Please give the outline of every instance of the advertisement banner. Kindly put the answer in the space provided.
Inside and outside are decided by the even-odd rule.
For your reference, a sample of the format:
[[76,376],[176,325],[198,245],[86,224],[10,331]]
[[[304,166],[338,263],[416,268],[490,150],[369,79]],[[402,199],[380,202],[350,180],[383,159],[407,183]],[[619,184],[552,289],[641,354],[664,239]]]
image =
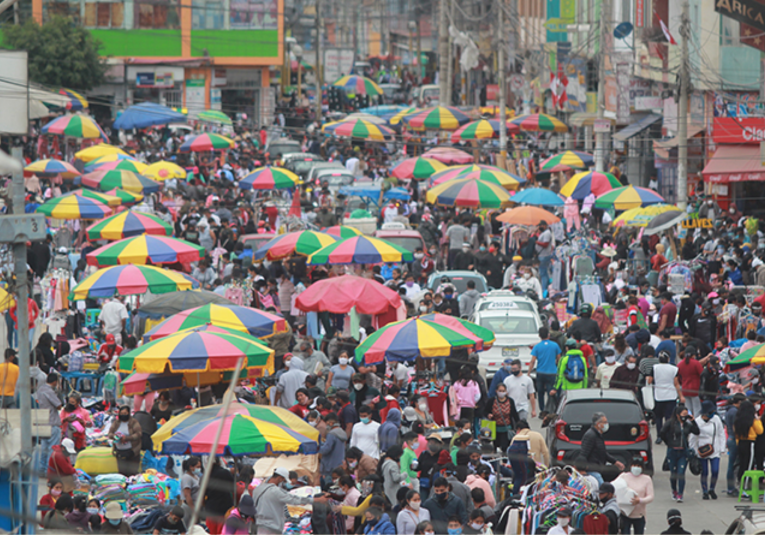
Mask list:
[[745,117],[715,117],[713,125],[712,138],[715,144],[750,144],[759,145],[761,141],[765,140],[765,118]]
[[761,32],[765,32],[765,5],[759,3],[755,0],[715,0],[715,11],[725,16],[757,28]]
[[324,81],[327,83],[332,83],[344,75],[350,74],[354,65],[354,54],[352,49],[346,49],[333,48],[325,50],[324,55],[324,62],[323,66],[324,72]]

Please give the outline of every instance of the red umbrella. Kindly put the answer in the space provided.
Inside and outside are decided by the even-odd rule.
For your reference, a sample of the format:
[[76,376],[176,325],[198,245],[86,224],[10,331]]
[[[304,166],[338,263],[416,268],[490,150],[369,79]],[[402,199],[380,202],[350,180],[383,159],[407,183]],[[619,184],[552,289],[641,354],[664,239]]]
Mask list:
[[335,277],[316,282],[300,293],[296,300],[296,307],[304,311],[327,311],[332,313],[343,314],[347,313],[355,305],[359,313],[372,315],[384,313],[389,306],[397,307],[402,303],[398,293],[386,287],[374,280],[351,275],[345,275],[340,277]]
[[422,154],[422,157],[435,159],[447,165],[462,165],[472,163],[474,159],[473,156],[463,151],[456,149],[444,147],[436,147]]

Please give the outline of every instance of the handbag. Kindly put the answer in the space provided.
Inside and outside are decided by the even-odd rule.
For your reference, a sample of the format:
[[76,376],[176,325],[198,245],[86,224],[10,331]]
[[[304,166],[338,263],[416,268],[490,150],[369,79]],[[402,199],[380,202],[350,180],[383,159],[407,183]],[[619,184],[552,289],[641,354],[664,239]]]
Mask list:
[[497,426],[495,421],[486,419],[483,419],[480,421],[481,429],[486,428],[491,431],[491,440],[496,440],[496,430]]
[[670,470],[670,466],[668,457],[665,456],[665,458],[662,465],[662,471],[667,472],[671,471]]
[[643,400],[644,409],[650,411],[651,411],[655,408],[654,389],[653,385],[644,385],[641,389]]
[[697,476],[701,474],[702,470],[702,466],[701,459],[691,450],[689,450],[687,456],[688,454],[688,467],[692,474]]
[[698,456],[701,458],[706,458],[710,456],[715,453],[714,444],[716,436],[716,424],[713,423],[714,427],[713,438],[713,443],[701,446],[698,447]]

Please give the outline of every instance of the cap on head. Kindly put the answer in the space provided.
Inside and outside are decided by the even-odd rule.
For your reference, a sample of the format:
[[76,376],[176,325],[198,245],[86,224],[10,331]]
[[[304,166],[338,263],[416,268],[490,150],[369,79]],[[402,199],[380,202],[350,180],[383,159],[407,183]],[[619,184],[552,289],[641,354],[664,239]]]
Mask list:
[[569,507],[565,506],[558,508],[557,515],[559,517],[565,517],[570,518],[572,515],[572,509]]
[[106,507],[105,514],[105,518],[114,520],[121,519],[125,516],[124,515],[121,506],[116,502],[109,502]]
[[112,334],[107,334],[105,338],[107,344],[110,344],[115,343],[115,336]]
[[289,472],[286,468],[282,467],[277,467],[274,471],[273,476],[283,477],[282,478],[288,481],[289,479]]
[[71,455],[75,455],[76,453],[73,440],[69,438],[67,438],[62,440],[61,445],[62,447],[67,453]]

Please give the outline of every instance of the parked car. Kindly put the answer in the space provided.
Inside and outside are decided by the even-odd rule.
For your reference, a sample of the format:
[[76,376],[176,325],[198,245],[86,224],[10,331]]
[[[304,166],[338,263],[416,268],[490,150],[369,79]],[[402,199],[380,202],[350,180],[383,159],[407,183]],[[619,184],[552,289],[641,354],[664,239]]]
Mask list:
[[342,163],[335,161],[330,162],[313,162],[313,165],[311,166],[306,178],[306,182],[314,184],[319,185],[320,183],[316,181],[316,177],[319,172],[326,169],[341,170],[347,171],[346,167]]
[[477,302],[475,308],[475,312],[486,310],[513,310],[518,309],[533,312],[538,312],[537,304],[532,300],[525,296],[520,296],[511,291],[503,290],[492,290]]
[[496,339],[492,347],[479,353],[479,365],[485,369],[487,377],[492,377],[500,368],[506,358],[520,359],[522,363],[522,369],[526,370],[531,359],[531,349],[541,341],[538,335],[538,331],[542,324],[536,311],[521,307],[517,304],[511,307],[478,309],[482,300],[479,300],[469,320],[492,331]]
[[439,105],[440,99],[440,89],[439,85],[431,84],[427,84],[413,89],[412,96],[412,105],[419,107],[435,106]]
[[419,231],[414,230],[402,229],[390,230],[383,229],[375,231],[374,236],[381,239],[388,241],[413,253],[418,248],[427,249],[427,246]]
[[296,152],[298,153],[290,153],[282,155],[282,167],[283,167],[295,173],[304,181],[313,166],[317,163],[324,163],[325,161],[321,156],[311,153]]
[[239,240],[243,243],[245,249],[251,249],[255,251],[263,245],[272,239],[276,234],[274,233],[257,233],[253,234],[245,234],[241,236]]
[[300,143],[291,139],[284,137],[272,140],[267,143],[265,151],[269,154],[272,159],[276,159],[282,155],[291,153],[302,152],[302,148]]
[[[649,424],[645,419],[642,409],[633,392],[627,390],[613,389],[604,390],[592,388],[566,391],[562,393],[554,420],[550,424],[547,430],[547,442],[553,462],[558,465],[573,464],[580,452],[582,437],[592,424],[592,417],[595,412],[605,413],[609,423],[609,429],[603,435],[608,452],[628,467],[634,457],[641,457],[645,464],[644,474],[653,475],[652,443]],[[615,468],[601,471],[604,479],[611,480],[618,476],[619,470]]]
[[381,83],[383,84],[378,84],[383,91],[383,99],[386,104],[406,104],[408,100],[408,92],[403,85],[395,83]]
[[351,172],[344,168],[325,168],[317,171],[315,175],[315,180],[317,185],[322,184],[326,182],[330,192],[336,194],[341,187],[353,185],[355,178]]
[[427,287],[435,291],[441,284],[442,277],[448,277],[451,283],[455,288],[458,294],[460,294],[467,290],[467,281],[471,280],[475,281],[477,291],[482,293],[490,291],[485,277],[480,273],[475,271],[459,270],[451,270],[447,271],[437,271],[432,273],[428,278]]

